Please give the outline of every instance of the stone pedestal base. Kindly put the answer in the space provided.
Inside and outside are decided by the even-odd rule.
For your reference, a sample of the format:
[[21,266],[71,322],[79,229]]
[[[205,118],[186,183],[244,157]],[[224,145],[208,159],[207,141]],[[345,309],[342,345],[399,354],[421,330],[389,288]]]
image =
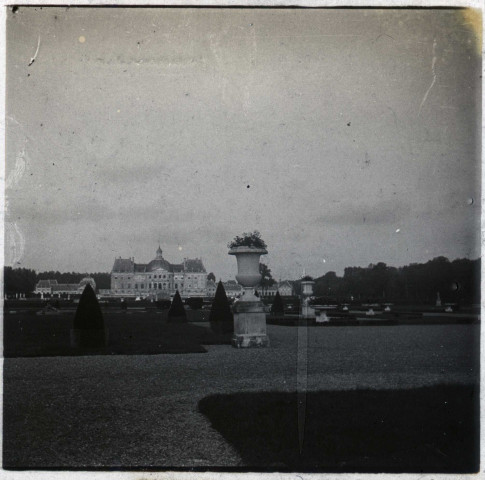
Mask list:
[[266,315],[264,311],[264,306],[261,301],[239,301],[233,306],[234,318],[234,334],[232,340],[232,345],[237,348],[267,347],[270,343],[266,333]]

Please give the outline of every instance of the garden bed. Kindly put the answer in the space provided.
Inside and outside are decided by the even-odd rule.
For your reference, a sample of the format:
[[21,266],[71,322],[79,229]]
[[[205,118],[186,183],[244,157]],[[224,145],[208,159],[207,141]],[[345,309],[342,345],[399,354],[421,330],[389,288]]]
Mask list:
[[72,348],[70,342],[70,334],[75,313],[62,311],[59,315],[37,315],[30,313],[8,314],[4,315],[4,357],[60,356],[132,354],[145,355],[168,353],[206,353],[203,345],[216,344],[230,344],[230,335],[216,334],[206,326],[187,323],[176,324],[167,322],[166,312],[152,312],[136,311],[105,313],[104,317],[109,339],[107,347],[91,348]]

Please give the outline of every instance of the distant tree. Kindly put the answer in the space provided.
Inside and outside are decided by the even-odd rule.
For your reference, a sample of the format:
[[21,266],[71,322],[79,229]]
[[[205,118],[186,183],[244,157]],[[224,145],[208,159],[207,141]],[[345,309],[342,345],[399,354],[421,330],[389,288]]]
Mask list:
[[107,341],[107,331],[105,327],[103,316],[95,293],[90,284],[87,284],[82,294],[75,314],[71,336],[73,345],[77,347],[97,347],[104,346]]
[[276,283],[272,276],[271,271],[266,264],[265,264],[261,262],[259,264],[259,271],[262,276],[261,285],[261,289],[263,293],[267,290],[267,288],[275,284]]
[[233,315],[222,281],[219,280],[210,313],[209,320],[212,330],[217,333],[230,333],[234,331],[234,320]]
[[51,271],[41,272],[37,274],[37,280],[46,280],[50,279],[57,280],[58,283],[67,284],[76,284],[80,282],[83,278],[88,277],[92,277],[96,284],[96,289],[109,289],[111,282],[111,274],[103,272],[91,273],[86,272],[82,273],[76,272],[71,272],[63,273]]
[[[480,303],[480,270],[481,260],[457,259],[451,262],[446,257],[440,256],[422,264],[415,263],[397,268],[389,266],[382,262],[369,264],[368,267],[349,267],[345,268],[343,277],[339,277],[333,272],[328,272],[323,276],[315,280],[314,292],[320,301],[352,301],[362,302],[366,301],[426,304],[434,304],[439,291],[442,302],[451,302],[461,304]],[[294,286],[297,293],[300,281],[295,281]]]
[[329,271],[323,276],[319,278],[315,279],[314,295],[318,297],[322,297],[322,300],[324,303],[330,301],[337,301],[341,299],[345,298],[344,282],[342,277],[338,277],[334,271]]
[[367,269],[369,270],[367,274],[368,276],[371,288],[370,295],[373,299],[385,299],[386,297],[385,293],[388,280],[388,268],[386,264],[382,262],[380,262]]
[[274,299],[271,309],[271,313],[274,315],[277,314],[284,314],[284,305],[283,300],[279,293],[280,292],[277,292]]
[[111,287],[111,273],[98,272],[96,273],[88,274],[83,276],[82,278],[85,277],[92,277],[94,280],[96,284],[97,289],[110,289]]
[[21,293],[30,293],[34,291],[37,280],[35,271],[33,270],[22,268],[13,269],[12,267],[4,267],[4,292],[11,295]]
[[479,304],[481,295],[480,286],[481,260],[480,258],[475,260],[463,259],[457,259],[452,262],[453,281],[450,286],[453,300],[459,303],[472,303]]
[[207,276],[207,280],[210,281],[216,282],[216,278],[213,272],[210,272]]
[[168,318],[169,322],[186,322],[187,320],[186,312],[180,295],[178,289],[173,298],[170,308],[168,312]]

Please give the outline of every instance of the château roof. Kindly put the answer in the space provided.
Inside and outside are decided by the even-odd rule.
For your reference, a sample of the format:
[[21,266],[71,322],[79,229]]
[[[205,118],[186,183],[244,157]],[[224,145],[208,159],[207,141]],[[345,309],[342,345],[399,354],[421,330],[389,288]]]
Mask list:
[[37,288],[49,288],[57,285],[57,280],[39,280],[39,282],[37,284]]
[[121,273],[128,272],[133,272],[134,270],[134,263],[132,259],[128,259],[116,258],[113,267],[112,272]]
[[223,282],[223,285],[226,291],[236,291],[234,290],[240,291],[242,290],[242,286],[240,286],[237,282],[233,280],[230,280],[226,282]]

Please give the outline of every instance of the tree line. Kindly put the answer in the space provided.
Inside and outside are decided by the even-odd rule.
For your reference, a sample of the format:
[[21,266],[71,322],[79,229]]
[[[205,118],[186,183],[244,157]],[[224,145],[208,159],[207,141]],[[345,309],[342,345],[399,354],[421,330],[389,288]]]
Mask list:
[[328,272],[323,276],[315,280],[314,295],[330,301],[346,302],[351,301],[433,304],[437,301],[438,292],[442,303],[454,303],[465,304],[480,303],[480,283],[481,259],[458,259],[451,261],[447,257],[439,256],[425,263],[415,263],[405,266],[396,268],[382,263],[372,264],[367,267],[349,267],[345,268],[343,277],[337,276],[335,272]]

